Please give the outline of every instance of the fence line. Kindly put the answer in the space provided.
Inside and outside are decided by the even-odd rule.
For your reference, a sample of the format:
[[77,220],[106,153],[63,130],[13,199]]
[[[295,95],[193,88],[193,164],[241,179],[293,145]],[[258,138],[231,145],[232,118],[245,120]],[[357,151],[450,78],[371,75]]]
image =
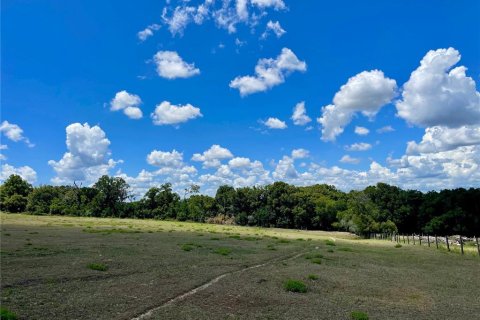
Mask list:
[[426,242],[429,248],[433,242],[430,237],[434,237],[435,245],[436,249],[440,249],[440,242],[443,242],[445,244],[448,251],[452,251],[451,245],[456,245],[460,247],[460,251],[463,256],[465,252],[464,248],[468,242],[469,243],[477,248],[478,257],[480,254],[479,238],[477,236],[471,237],[471,238],[459,235],[440,237],[436,235],[432,236],[429,234],[425,235],[421,234],[410,234],[388,233],[370,233],[369,238],[372,239],[385,240],[398,243],[399,245],[403,240],[403,244],[408,244],[408,246],[411,242],[415,246],[418,242],[418,245],[422,246],[422,239],[425,246]]

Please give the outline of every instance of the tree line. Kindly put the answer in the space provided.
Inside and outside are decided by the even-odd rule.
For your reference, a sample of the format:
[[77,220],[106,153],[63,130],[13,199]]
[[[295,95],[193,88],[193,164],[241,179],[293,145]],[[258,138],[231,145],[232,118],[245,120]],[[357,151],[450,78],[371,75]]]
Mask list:
[[34,187],[17,175],[11,175],[0,187],[0,210],[8,212],[26,212],[32,214],[68,215],[77,216],[162,219],[272,227],[321,230],[342,230],[364,235],[374,232],[424,233],[441,235],[456,234],[471,236],[480,234],[480,188],[443,190],[424,193],[414,190],[406,190],[383,183],[368,187],[361,191],[343,192],[327,184],[298,187],[282,182],[276,182],[271,185],[236,188],[227,185],[219,186],[214,197],[200,194],[198,186],[193,185],[185,189],[182,196],[174,192],[170,183],[150,188],[140,200],[134,200],[130,194],[130,188],[123,178],[103,176],[91,187],[42,185]]

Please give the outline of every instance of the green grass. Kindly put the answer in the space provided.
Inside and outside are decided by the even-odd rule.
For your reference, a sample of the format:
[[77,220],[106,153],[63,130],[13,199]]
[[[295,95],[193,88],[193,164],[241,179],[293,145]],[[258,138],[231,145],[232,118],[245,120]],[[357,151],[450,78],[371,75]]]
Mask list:
[[314,274],[309,274],[307,278],[310,280],[318,280],[319,278],[318,276]]
[[14,313],[3,307],[0,307],[0,320],[14,320],[18,319],[15,313]]
[[[2,278],[1,305],[17,313],[21,319],[109,319],[117,317],[131,319],[149,309],[222,276],[207,289],[197,291],[180,302],[153,311],[152,319],[225,319],[226,315],[238,319],[309,319],[314,315],[321,319],[350,319],[352,311],[363,311],[372,319],[448,319],[471,320],[480,310],[477,302],[480,280],[475,271],[479,268],[479,257],[468,254],[461,256],[458,250],[450,253],[425,246],[403,246],[402,250],[394,248],[396,242],[357,238],[347,233],[232,226],[214,225],[185,222],[78,217],[36,216],[0,213]],[[283,288],[286,279],[299,279],[307,288],[306,293],[293,293]],[[93,271],[85,267],[89,262],[100,262],[110,266],[107,272]],[[112,229],[140,231],[136,236],[121,231],[105,237],[98,233]],[[193,251],[183,252],[181,245],[189,245]],[[262,241],[244,241],[247,237],[262,238]],[[88,226],[101,232],[83,232]],[[335,241],[336,246],[327,246],[325,240]],[[27,237],[31,237],[32,246],[25,246]],[[322,265],[313,264],[314,259],[321,259]],[[341,248],[350,248],[354,253],[350,254]],[[221,247],[229,250],[215,253]],[[211,242],[210,237],[220,238]],[[283,238],[285,245],[278,244]],[[308,241],[297,241],[300,237]],[[165,231],[149,233],[161,229]]]
[[354,320],[367,320],[369,319],[368,315],[364,312],[357,311],[353,311],[352,313],[351,311],[351,319]]
[[301,281],[297,280],[289,279],[290,280],[286,280],[283,285],[284,289],[289,292],[301,293],[305,293],[307,292],[307,288],[306,284]]
[[335,241],[334,241],[330,239],[326,239],[328,240],[325,240],[326,245],[332,246],[336,246]]
[[91,263],[87,265],[87,269],[88,268],[92,270],[99,271],[106,271],[108,270],[108,266],[104,264],[100,263]]
[[229,255],[232,251],[230,248],[226,248],[222,247],[223,248],[218,248],[213,251],[214,253],[225,256]]

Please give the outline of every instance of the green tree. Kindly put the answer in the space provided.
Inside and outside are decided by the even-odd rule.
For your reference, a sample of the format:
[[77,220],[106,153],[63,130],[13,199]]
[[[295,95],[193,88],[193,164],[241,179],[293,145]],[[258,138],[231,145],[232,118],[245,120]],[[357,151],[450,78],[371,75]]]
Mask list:
[[122,177],[111,177],[104,175],[94,184],[93,188],[99,191],[93,200],[93,207],[95,211],[95,215],[121,217],[124,203],[129,197],[129,186]]
[[12,174],[0,187],[0,208],[8,212],[22,212],[26,210],[27,202],[27,198],[28,194],[33,190],[32,185],[18,175]]

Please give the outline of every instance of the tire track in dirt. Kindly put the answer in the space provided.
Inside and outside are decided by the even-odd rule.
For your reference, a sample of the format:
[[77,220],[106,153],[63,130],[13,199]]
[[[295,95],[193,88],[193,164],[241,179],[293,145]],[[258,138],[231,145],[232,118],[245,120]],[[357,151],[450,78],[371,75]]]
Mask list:
[[137,320],[148,319],[153,316],[155,312],[165,307],[175,303],[195,294],[208,288],[212,285],[218,282],[222,279],[226,277],[231,275],[248,271],[254,269],[259,268],[276,263],[289,261],[297,258],[303,255],[309,251],[303,251],[294,255],[290,255],[286,257],[279,258],[275,258],[267,261],[263,263],[233,271],[222,274],[199,286],[193,289],[172,298],[163,303],[144,312],[131,319],[132,320]]

